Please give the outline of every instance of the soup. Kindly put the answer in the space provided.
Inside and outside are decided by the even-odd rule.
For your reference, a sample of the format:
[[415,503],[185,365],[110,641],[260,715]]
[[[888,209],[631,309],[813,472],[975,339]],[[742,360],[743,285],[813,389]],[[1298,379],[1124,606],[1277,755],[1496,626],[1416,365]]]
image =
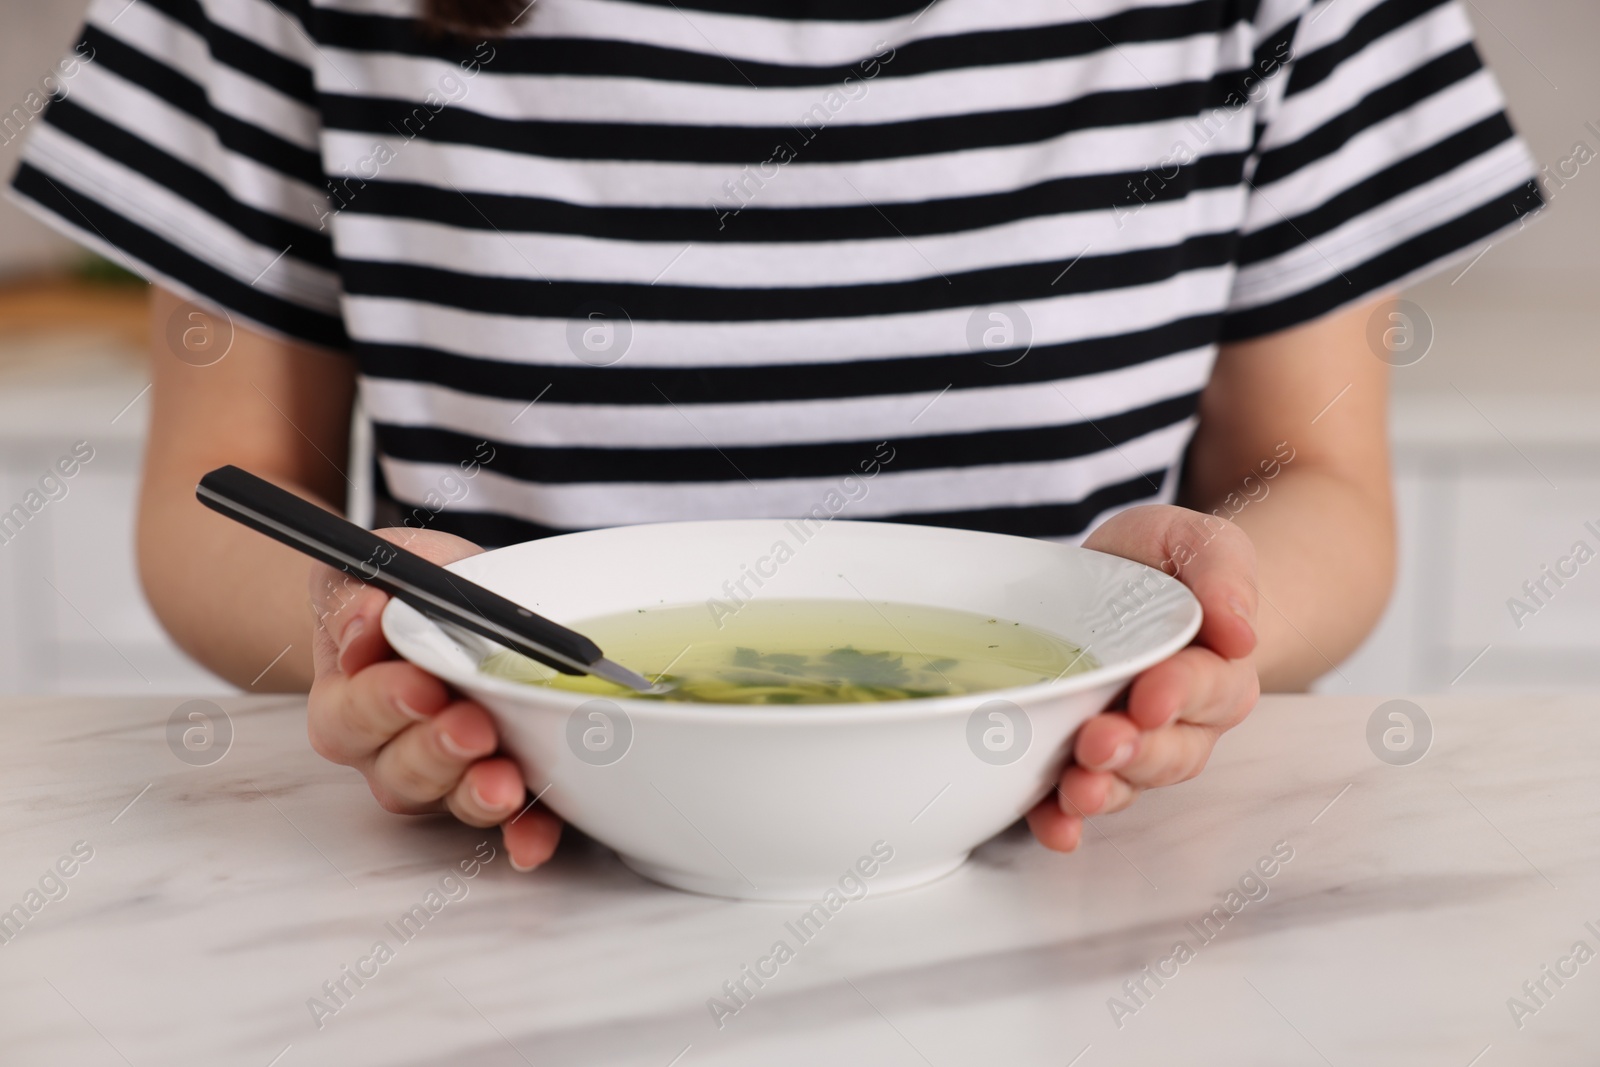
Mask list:
[[645,695],[592,676],[564,675],[515,652],[501,651],[484,660],[481,670],[504,678],[583,693],[705,703],[778,705],[858,703],[970,694],[1038,683],[1091,669],[1095,664],[1079,647],[1041,630],[998,618],[942,608],[860,600],[773,599],[748,601],[735,613],[717,620],[705,605],[677,605],[598,617],[573,624],[602,648],[608,658],[671,687],[668,692]]

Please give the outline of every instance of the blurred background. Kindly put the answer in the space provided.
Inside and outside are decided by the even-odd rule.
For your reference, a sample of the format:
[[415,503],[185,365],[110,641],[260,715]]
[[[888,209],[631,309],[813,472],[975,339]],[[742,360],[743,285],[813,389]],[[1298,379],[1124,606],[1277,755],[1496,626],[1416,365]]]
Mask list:
[[[1537,224],[1410,291],[1421,331],[1433,334],[1425,358],[1395,370],[1392,426],[1402,525],[1401,577],[1387,615],[1365,647],[1317,684],[1322,692],[1383,694],[1500,689],[1567,689],[1600,684],[1600,558],[1557,583],[1544,576],[1581,541],[1600,554],[1600,299],[1600,69],[1592,57],[1600,35],[1600,4],[1529,5],[1511,0],[1465,0],[1483,51],[1508,94],[1513,120],[1546,170],[1541,182],[1552,207]],[[22,529],[0,528],[0,693],[231,692],[171,646],[143,603],[132,560],[132,522],[141,445],[147,422],[143,284],[110,265],[91,259],[9,205],[0,202],[0,511],[21,500],[59,460],[76,452],[78,471]],[[0,0],[0,112],[20,103],[74,41],[85,0]],[[9,180],[22,142],[9,128],[0,135],[0,177]],[[1530,600],[1523,584],[1543,579],[1545,592]],[[1512,597],[1533,610],[1512,615]]]

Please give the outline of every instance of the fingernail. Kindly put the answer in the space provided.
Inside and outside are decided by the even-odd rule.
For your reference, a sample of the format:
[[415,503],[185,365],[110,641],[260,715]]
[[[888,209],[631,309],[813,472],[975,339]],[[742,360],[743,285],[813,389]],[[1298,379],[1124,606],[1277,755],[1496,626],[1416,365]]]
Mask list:
[[439,737],[439,745],[448,755],[460,760],[467,760],[474,759],[475,755],[447,732],[440,732]]
[[536,865],[525,866],[520,863],[508,852],[508,859],[512,868],[517,871],[522,873],[526,873],[534,870]]
[[1231,611],[1241,618],[1248,622],[1250,621],[1250,616],[1248,611],[1242,600],[1236,596],[1229,598],[1228,605]]
[[1116,770],[1124,766],[1132,758],[1136,746],[1132,740],[1124,742],[1116,749],[1111,758],[1104,766],[1104,770]]
[[416,722],[425,722],[429,720],[430,716],[418,710],[403,700],[397,698],[394,702],[397,709],[405,716]]
[[347,648],[352,641],[363,632],[366,626],[366,620],[359,614],[351,618],[343,627],[337,639],[337,644],[341,651]]
[[473,802],[485,812],[495,812],[506,806],[489,802],[483,795],[477,785],[474,784],[469,787],[469,795]]
[[345,656],[357,637],[366,629],[366,620],[358,615],[348,622],[341,631],[337,639],[337,644],[339,652],[339,664],[341,671],[345,670]]

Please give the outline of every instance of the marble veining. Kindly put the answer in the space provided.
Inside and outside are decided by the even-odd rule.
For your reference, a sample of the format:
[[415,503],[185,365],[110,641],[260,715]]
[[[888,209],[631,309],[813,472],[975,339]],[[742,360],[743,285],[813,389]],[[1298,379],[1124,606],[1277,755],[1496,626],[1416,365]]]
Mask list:
[[[477,1065],[557,1067],[850,1064],[899,1065],[1327,1064],[1331,1065],[1600,1064],[1600,958],[1556,984],[1544,976],[1582,940],[1599,950],[1600,880],[1600,710],[1594,697],[1415,698],[1434,721],[1433,749],[1413,766],[1388,766],[1367,747],[1366,724],[1377,699],[1271,697],[1222,744],[1205,775],[1094,822],[1078,855],[1048,854],[1017,827],[982,846],[959,872],[921,889],[855,901],[802,942],[789,927],[801,906],[734,902],[674,892],[640,880],[602,846],[573,833],[549,868],[526,876],[509,870],[495,833],[381,812],[354,773],[322,762],[305,745],[303,702],[279,697],[223,699],[235,735],[226,757],[206,767],[183,764],[166,746],[166,719],[183,698],[11,699],[0,704],[0,906],[44,900],[0,946],[0,1064]],[[793,951],[773,976],[732,1000],[727,986],[783,938]],[[1250,890],[1227,919],[1197,926],[1241,884]],[[432,893],[440,905],[424,922],[396,923]],[[1293,858],[1241,883],[1275,849]],[[93,857],[50,881],[75,846]],[[344,977],[364,959],[362,984]]]

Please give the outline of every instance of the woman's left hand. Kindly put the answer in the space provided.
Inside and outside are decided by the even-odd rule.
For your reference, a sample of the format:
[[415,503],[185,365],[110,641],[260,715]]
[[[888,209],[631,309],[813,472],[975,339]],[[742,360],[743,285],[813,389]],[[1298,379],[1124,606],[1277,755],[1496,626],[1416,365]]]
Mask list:
[[1162,568],[1183,582],[1198,598],[1205,618],[1193,644],[1134,678],[1123,705],[1087,720],[1076,735],[1072,757],[1055,790],[1026,816],[1038,841],[1058,851],[1073,851],[1081,842],[1084,817],[1118,811],[1132,803],[1142,790],[1189,780],[1203,769],[1220,734],[1240,723],[1256,703],[1260,689],[1252,654],[1256,645],[1255,621],[1257,604],[1255,549],[1247,535],[1233,523],[1175,506],[1144,506],[1118,514],[1091,533],[1083,546]]

